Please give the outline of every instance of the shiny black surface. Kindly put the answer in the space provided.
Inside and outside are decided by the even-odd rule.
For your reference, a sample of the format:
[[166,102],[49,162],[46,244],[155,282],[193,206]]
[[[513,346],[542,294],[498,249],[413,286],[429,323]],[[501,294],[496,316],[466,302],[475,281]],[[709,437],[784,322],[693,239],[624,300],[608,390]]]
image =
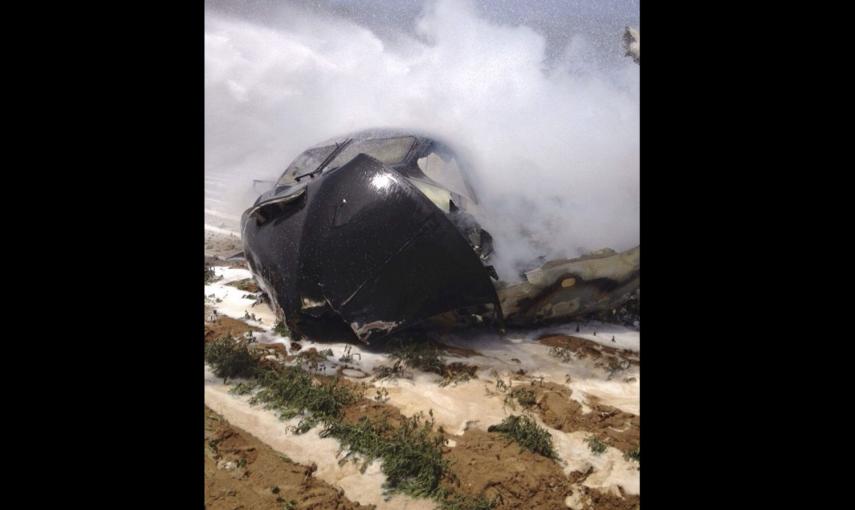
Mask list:
[[315,336],[355,336],[364,341],[411,325],[436,314],[469,306],[492,303],[498,308],[498,299],[487,270],[468,242],[447,216],[417,189],[400,171],[364,154],[359,154],[343,166],[302,179],[298,186],[277,188],[268,192],[242,217],[242,236],[248,262],[256,278],[285,317],[293,332]]

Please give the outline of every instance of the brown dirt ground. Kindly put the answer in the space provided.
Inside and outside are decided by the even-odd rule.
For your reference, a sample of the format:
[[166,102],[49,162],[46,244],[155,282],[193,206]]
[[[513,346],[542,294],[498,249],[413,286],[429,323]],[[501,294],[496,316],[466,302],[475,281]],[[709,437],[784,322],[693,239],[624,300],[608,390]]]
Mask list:
[[239,249],[237,244],[229,244],[227,243],[223,249],[221,254],[222,256],[213,255],[209,254],[209,250],[206,249],[205,264],[207,266],[218,266],[241,269],[247,269],[247,264],[245,260],[241,258],[233,259],[229,260],[222,257],[230,255]]
[[440,349],[445,351],[451,354],[467,358],[473,356],[479,356],[482,354],[477,351],[468,348],[450,345],[438,342],[437,345]]
[[[639,496],[619,496],[581,486],[588,473],[574,472],[567,478],[558,463],[524,449],[501,434],[470,429],[462,436],[450,436],[457,444],[453,447],[445,447],[443,454],[450,462],[449,474],[442,484],[451,493],[494,500],[496,510],[507,510],[521,508],[540,510],[566,508],[565,497],[581,491],[582,510],[630,510],[639,508]],[[258,463],[262,444],[244,432],[253,441],[253,450],[234,450],[245,454],[247,473],[242,479],[241,468],[231,471],[217,469],[217,459],[206,458],[206,502],[208,508],[220,509],[247,508],[281,508],[292,499],[297,502],[296,508],[365,508],[352,503],[333,488],[311,477],[311,469],[282,460],[277,453],[270,450],[282,467],[272,468]],[[529,389],[535,394],[535,404],[528,408],[540,414],[545,423],[557,429],[566,431],[585,430],[594,433],[603,441],[626,452],[638,446],[638,417],[598,403],[595,399],[589,398],[592,413],[583,414],[581,404],[569,398],[572,390],[561,385],[535,382],[530,385],[514,387]],[[343,410],[343,421],[356,424],[363,416],[377,424],[387,424],[392,431],[405,420],[399,409],[392,405],[364,398]],[[338,383],[369,389],[366,385],[341,378]],[[278,501],[269,488],[278,484],[283,501]],[[219,448],[241,448],[223,440]],[[237,327],[249,327],[245,323],[228,319]],[[332,380],[327,376],[316,376],[321,381]],[[210,435],[206,426],[206,442]]]
[[[495,500],[495,510],[525,509],[540,510],[566,508],[565,498],[577,491],[582,491],[583,510],[629,510],[638,508],[638,496],[621,497],[588,488],[581,485],[588,473],[574,472],[568,479],[557,462],[524,449],[501,434],[470,429],[462,436],[448,436],[456,442],[455,447],[445,447],[443,454],[451,462],[448,477],[441,483],[450,493]],[[365,508],[354,505],[341,495],[335,500],[335,489],[306,475],[307,467],[283,462],[286,467],[270,472],[260,464],[252,464],[254,452],[247,452],[247,467],[252,478],[254,470],[266,469],[263,476],[281,476],[284,482],[271,481],[264,485],[252,485],[252,493],[240,492],[241,479],[234,479],[232,473],[217,469],[214,460],[206,459],[206,503],[210,493],[224,502],[220,507],[214,501],[207,508],[231,509],[240,504],[245,508],[282,508],[264,506],[267,501],[277,502],[269,488],[277,483],[286,502],[292,499],[298,502],[297,508]],[[549,383],[532,385],[545,412],[545,421],[559,424],[557,428],[567,430],[566,426],[578,427],[580,422],[593,429],[615,421],[615,417],[598,422],[596,415],[581,415],[581,405],[569,399],[569,389]],[[402,424],[404,417],[398,407],[366,398],[343,408],[343,421],[355,424],[363,417],[376,424],[386,424],[390,433]],[[369,390],[364,384],[341,378],[338,383]],[[571,415],[571,420],[558,423],[559,415]],[[208,472],[216,471],[216,478],[209,482]],[[328,376],[317,376],[319,381],[333,380]],[[597,409],[612,409],[596,403]],[[321,485],[320,489],[312,485],[313,481]],[[233,447],[228,443],[222,442],[227,447]]]
[[573,491],[582,491],[582,496],[581,498],[583,506],[579,510],[636,510],[640,509],[640,495],[627,495],[622,493],[622,497],[611,494],[584,486],[579,485],[574,487]]
[[533,392],[535,403],[527,408],[537,413],[544,422],[551,427],[566,432],[587,431],[597,436],[601,441],[626,453],[639,447],[640,439],[640,417],[620,410],[614,407],[601,404],[593,397],[588,397],[588,404],[591,409],[590,413],[584,413],[580,403],[570,398],[572,390],[564,386],[549,382],[544,383],[533,381],[530,385],[515,386],[510,395],[517,396],[526,390]]
[[235,287],[243,291],[251,293],[256,293],[260,291],[258,286],[254,279],[248,278],[228,283],[227,285]]
[[443,376],[449,378],[461,378],[465,379],[472,378],[477,378],[476,374],[478,369],[478,365],[472,365],[459,362],[453,362],[446,365],[445,364]]
[[261,510],[280,510],[293,501],[293,508],[303,510],[353,510],[375,508],[350,501],[341,491],[312,476],[316,466],[306,466],[292,462],[246,432],[229,424],[222,417],[205,407],[205,508],[212,510],[256,509]]
[[250,325],[242,321],[225,316],[219,316],[215,321],[205,323],[205,343],[209,342],[227,335],[234,337],[238,337],[243,336],[246,332],[251,331],[258,332],[262,331],[261,329]]
[[471,428],[461,436],[453,437],[457,444],[445,455],[450,461],[453,481],[449,482],[455,491],[477,497],[481,496],[490,501],[495,501],[495,510],[506,510],[523,508],[537,510],[566,508],[565,499],[571,492],[571,481],[564,474],[560,466],[555,461],[529,451],[499,433],[490,433]]
[[623,490],[619,488],[620,496],[599,490],[587,487],[581,484],[593,472],[591,467],[587,472],[575,471],[570,473],[569,477],[573,484],[571,491],[574,494],[579,493],[576,498],[581,504],[574,507],[574,510],[638,510],[640,507],[640,495],[627,495]]
[[288,356],[288,352],[286,346],[280,343],[267,343],[263,344],[256,344],[256,349],[262,350],[266,354],[277,355],[278,358],[284,359]]
[[[449,492],[474,498],[483,497],[489,501],[496,499],[495,510],[525,509],[540,510],[566,508],[564,498],[572,493],[574,481],[565,476],[559,464],[554,461],[526,450],[500,434],[471,429],[462,436],[447,436],[456,442],[455,447],[445,447],[442,455],[451,462],[448,475],[441,484]],[[401,425],[404,419],[398,408],[391,405],[365,399],[345,408],[343,418],[344,422],[355,423],[365,416],[373,424],[386,424],[390,426],[390,432]]]
[[391,405],[386,404],[366,399],[348,406],[343,411],[342,420],[347,423],[354,424],[358,423],[363,417],[367,418],[369,422],[376,425],[385,424],[394,429],[400,426],[403,422],[404,418],[399,409]]
[[627,362],[632,365],[640,365],[640,359],[639,354],[628,349],[618,349],[614,347],[606,346],[590,340],[578,337],[566,335],[546,335],[538,339],[539,342],[547,346],[568,349],[577,355],[579,359],[591,359],[595,365],[607,368],[614,368],[619,365],[621,361]]

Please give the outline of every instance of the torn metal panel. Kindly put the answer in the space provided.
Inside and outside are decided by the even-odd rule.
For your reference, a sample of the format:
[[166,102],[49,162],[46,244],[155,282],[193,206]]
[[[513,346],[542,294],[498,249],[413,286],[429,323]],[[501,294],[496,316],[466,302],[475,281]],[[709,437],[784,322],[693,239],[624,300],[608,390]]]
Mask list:
[[359,338],[367,338],[376,333],[382,334],[386,334],[392,331],[398,327],[400,323],[393,321],[388,322],[386,321],[375,321],[369,323],[360,325],[360,323],[356,322],[351,323],[350,326]]
[[[339,336],[347,334],[363,340],[409,326],[437,314],[469,306],[491,304],[498,310],[498,297],[480,257],[451,220],[451,203],[445,213],[410,180],[417,179],[438,187],[412,163],[433,147],[432,141],[411,137],[405,150],[378,143],[391,165],[361,152],[337,168],[311,168],[309,177],[299,180],[301,168],[292,169],[295,178],[263,195],[241,218],[248,265],[260,281],[260,286],[275,294],[273,301],[294,333],[318,336]],[[339,157],[332,153],[324,161],[334,161]],[[358,149],[361,139],[347,144]],[[447,197],[451,201],[457,194],[449,191]]]
[[485,268],[464,238],[445,214],[399,173],[368,155],[360,154],[338,170],[329,173],[319,185],[318,196],[309,204],[308,217],[315,220],[312,230],[304,229],[301,244],[300,288],[310,288],[317,281],[317,290],[347,323],[364,325],[353,329],[359,339],[366,340],[373,334],[368,324],[395,324],[392,328],[374,328],[381,334],[442,312],[479,303],[497,303],[498,299]]
[[633,292],[639,288],[640,270],[640,246],[618,254],[612,250],[604,250],[575,259],[551,261],[536,269],[526,273],[526,281],[499,289],[498,292],[507,323],[511,325],[528,325],[585,315],[615,308],[630,298]]

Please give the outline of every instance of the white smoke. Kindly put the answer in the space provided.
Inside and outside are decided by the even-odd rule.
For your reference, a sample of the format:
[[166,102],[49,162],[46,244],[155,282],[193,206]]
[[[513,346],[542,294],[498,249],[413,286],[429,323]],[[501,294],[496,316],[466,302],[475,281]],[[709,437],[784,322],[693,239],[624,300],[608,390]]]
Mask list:
[[[531,27],[504,25],[486,19],[467,1],[440,0],[426,3],[414,27],[385,31],[382,38],[374,31],[342,17],[287,5],[273,18],[256,22],[211,10],[207,13],[205,35],[206,173],[228,181],[228,213],[237,214],[252,201],[251,179],[275,179],[295,156],[311,144],[352,131],[372,127],[412,127],[435,134],[466,150],[474,166],[471,177],[482,204],[478,219],[494,237],[497,256],[493,261],[503,279],[516,280],[520,267],[536,265],[538,258],[571,257],[600,248],[626,249],[639,243],[639,67],[629,59],[600,58],[584,34],[575,35],[558,58],[547,59],[546,38]],[[613,55],[622,55],[621,30],[615,30]]]

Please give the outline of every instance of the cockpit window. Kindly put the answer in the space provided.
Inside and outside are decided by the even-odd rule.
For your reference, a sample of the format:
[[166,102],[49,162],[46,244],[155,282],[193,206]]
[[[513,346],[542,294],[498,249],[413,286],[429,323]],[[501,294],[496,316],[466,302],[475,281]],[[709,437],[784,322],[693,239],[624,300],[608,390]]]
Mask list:
[[451,152],[440,145],[436,144],[428,154],[418,159],[416,163],[424,175],[449,190],[460,195],[477,202],[477,200],[463,175],[457,158]]
[[400,137],[377,139],[356,140],[351,143],[327,165],[324,172],[337,168],[346,164],[356,156],[361,153],[366,154],[388,165],[393,165],[399,163],[406,157],[416,140],[411,136]]
[[[350,142],[334,159],[327,164],[323,171],[324,173],[344,165],[360,153],[366,154],[388,165],[396,164],[403,161],[416,141],[416,139],[411,136],[389,138],[358,140]],[[277,186],[296,184],[296,177],[313,172],[336,148],[335,144],[305,151],[292,162],[277,182]]]
[[298,156],[285,171],[275,186],[292,185],[296,183],[295,177],[315,170],[335,148],[335,144],[318,148],[309,149]]

